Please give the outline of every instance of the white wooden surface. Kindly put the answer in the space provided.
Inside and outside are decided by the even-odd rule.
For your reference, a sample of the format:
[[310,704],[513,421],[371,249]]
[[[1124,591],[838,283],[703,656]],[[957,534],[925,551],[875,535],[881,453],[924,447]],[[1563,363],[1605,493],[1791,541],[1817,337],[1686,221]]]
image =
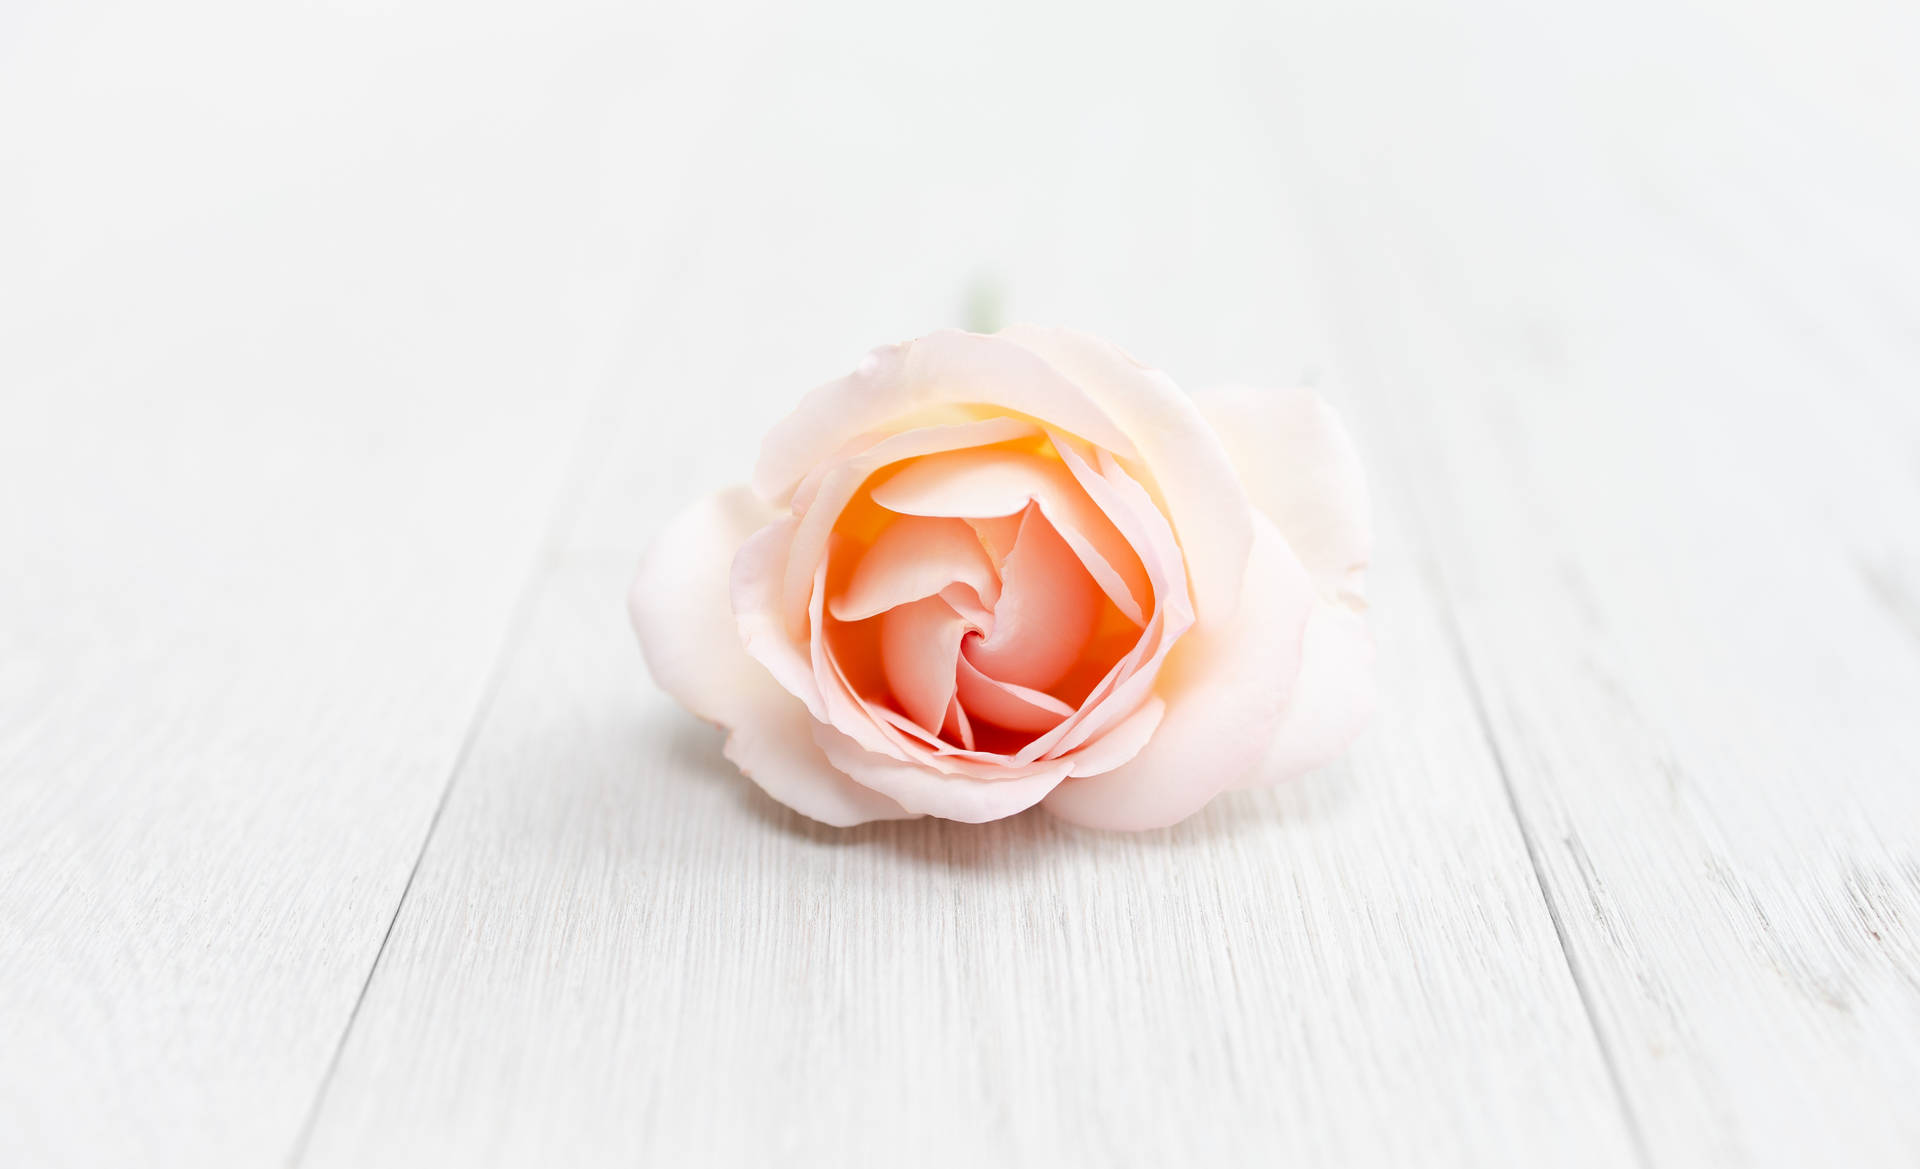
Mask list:
[[[12,1165],[759,1164],[1912,1165],[1920,1156],[1920,387],[1920,171],[1912,16],[1890,7],[1613,6],[1587,13],[1473,5],[1183,6],[1176,17],[1010,4],[939,15],[779,6],[105,10],[23,7],[0,16],[0,853],[0,1163]],[[694,491],[742,473],[766,421],[871,344],[955,322],[983,283],[1013,316],[1109,334],[1185,381],[1316,379],[1354,422],[1378,484],[1382,714],[1349,760],[1284,791],[1236,796],[1168,833],[1105,837],[1032,816],[979,828],[916,821],[835,833],[791,816],[727,771],[714,738],[647,683],[618,601],[645,536]]]

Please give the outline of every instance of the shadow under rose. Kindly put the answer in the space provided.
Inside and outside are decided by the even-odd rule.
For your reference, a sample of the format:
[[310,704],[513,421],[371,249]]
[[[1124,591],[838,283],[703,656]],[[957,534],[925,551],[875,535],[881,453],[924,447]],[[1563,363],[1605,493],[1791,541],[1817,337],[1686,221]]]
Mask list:
[[1226,793],[1190,818],[1167,828],[1129,834],[1089,829],[1063,822],[1038,807],[999,821],[972,825],[933,818],[873,822],[844,829],[816,822],[780,804],[739,771],[723,754],[724,731],[680,711],[636,721],[636,731],[665,744],[668,758],[678,765],[664,769],[675,779],[731,785],[739,810],[762,827],[819,848],[883,848],[921,865],[939,869],[1028,868],[1061,853],[1126,848],[1173,852],[1208,849],[1337,809],[1349,779],[1346,767],[1331,768],[1274,790]]

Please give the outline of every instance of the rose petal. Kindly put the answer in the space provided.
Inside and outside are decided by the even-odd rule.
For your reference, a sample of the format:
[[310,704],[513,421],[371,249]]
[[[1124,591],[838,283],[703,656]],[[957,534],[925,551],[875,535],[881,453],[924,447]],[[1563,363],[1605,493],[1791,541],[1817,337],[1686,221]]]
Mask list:
[[1014,762],[1064,755],[1101,734],[1139,708],[1154,688],[1160,668],[1174,644],[1195,623],[1182,560],[1164,519],[1140,485],[1105,452],[1101,452],[1102,471],[1095,472],[1072,445],[1056,434],[1052,436],[1066,466],[1127,532],[1148,568],[1158,601],[1153,617],[1137,642],[1087,695],[1076,714],[1017,753]]
[[741,717],[736,693],[746,682],[765,677],[766,671],[745,652],[729,601],[729,573],[735,553],[749,537],[775,519],[771,509],[744,487],[731,487],[698,500],[678,514],[651,543],[628,596],[629,612],[651,674],[658,684],[695,715],[724,724],[735,724]]
[[956,688],[956,666],[962,637],[967,631],[967,623],[939,597],[929,597],[890,609],[881,618],[881,652],[886,679],[900,708],[922,727],[937,735],[944,722]]
[[975,447],[919,458],[871,490],[874,502],[902,515],[937,516],[978,519],[1015,515],[1035,502],[1117,608],[1137,624],[1145,624],[1145,608],[1153,596],[1137,552],[1058,461],[1000,447]]
[[791,633],[798,637],[804,625],[812,574],[826,551],[835,522],[872,473],[895,462],[1038,434],[1035,426],[1009,417],[982,421],[911,429],[884,438],[870,448],[824,472],[811,501],[798,521],[780,592],[780,611]]
[[[1122,350],[1105,341],[1067,330],[1015,325],[998,334],[1035,353],[1091,396],[1138,448],[1138,463],[1149,471],[1184,555],[1197,613],[1202,621],[1234,612],[1252,537],[1246,494],[1223,446],[1189,397],[1163,373],[1142,366]],[[1101,442],[1124,461],[1130,461],[1126,451]]]
[[1073,767],[1070,775],[1077,777],[1096,775],[1112,770],[1132,760],[1151,739],[1164,716],[1165,702],[1156,696],[1150,695],[1137,709],[1110,727],[1099,737],[1071,756]]
[[1011,551],[1023,519],[1021,513],[997,517],[967,517],[968,524],[974,531],[993,562],[997,565],[1003,562]]
[[[839,654],[831,648],[832,631],[829,627],[829,637],[812,639],[811,648],[814,676],[828,717],[821,721],[838,728],[867,751],[927,766],[943,774],[961,775],[984,780],[1003,779],[1017,772],[1010,771],[1004,754],[973,750],[940,739],[938,733],[893,710],[886,702],[894,699],[885,677],[884,649],[878,644],[882,630],[875,627],[877,683],[884,693],[871,698],[852,683]],[[835,535],[829,555],[820,565],[810,603],[810,618],[815,628],[828,628],[822,599],[828,590],[827,579],[849,548],[846,541]],[[907,655],[908,668],[917,669],[925,665],[917,655]],[[855,627],[841,625],[842,632]]]
[[1165,826],[1185,818],[1252,770],[1268,747],[1299,674],[1304,627],[1314,602],[1311,580],[1271,523],[1262,516],[1254,518],[1254,544],[1244,573],[1241,607],[1228,619],[1194,627],[1174,650],[1161,677],[1160,696],[1167,705],[1159,727],[1133,760],[1104,774],[1068,781],[1045,801],[1054,815],[1090,827],[1135,830]]
[[811,470],[829,460],[848,438],[942,407],[978,404],[1046,421],[1130,457],[1134,446],[1084,391],[1020,346],[998,337],[944,330],[906,343],[873,350],[853,373],[808,392],[794,412],[774,427],[764,440],[751,484],[768,501],[784,502]]
[[[779,611],[781,586],[798,522],[788,517],[750,534],[733,558],[730,574],[731,607],[737,623],[737,640],[744,643],[745,652],[759,662],[784,688],[802,701],[817,720],[828,717],[815,676],[805,622],[796,636]],[[660,615],[663,621],[673,620],[671,612]]]
[[[808,609],[809,628],[823,632],[808,639],[813,674],[826,714],[825,721],[842,728],[869,750],[912,758],[913,746],[876,718],[876,705],[851,681],[825,614],[825,601],[831,579],[843,585],[846,574],[844,565],[851,555],[851,542],[837,535],[831,535],[828,555],[817,566]],[[878,642],[879,629],[873,629],[876,657],[884,657]],[[884,679],[884,663],[875,661],[881,677],[872,680],[879,685]]]
[[811,731],[831,764],[859,783],[885,795],[906,810],[969,823],[983,823],[1013,815],[1043,800],[1063,779],[1072,765],[1064,760],[1040,764],[1024,775],[989,781],[946,774],[870,752],[829,725],[815,723]]
[[969,718],[957,696],[950,700],[945,720],[942,726],[942,734],[961,743],[964,749],[973,750],[975,746],[974,736]]
[[963,651],[958,663],[957,701],[974,717],[1014,731],[1042,732],[1050,729],[1073,712],[1073,708],[1045,692],[989,677],[976,668]]
[[964,584],[956,583],[941,589],[937,595],[949,605],[974,629],[985,634],[990,634],[994,627],[994,613],[986,608],[972,588]]
[[1123,470],[1107,451],[1097,452],[1103,466],[1097,472],[1068,439],[1057,431],[1046,432],[1073,480],[1120,534],[1141,562],[1156,603],[1172,604],[1191,616],[1191,604],[1181,550],[1167,521],[1141,485]]
[[660,533],[649,549],[629,596],[629,608],[649,669],[662,688],[697,715],[731,728],[723,753],[773,798],[807,817],[838,826],[914,816],[886,797],[857,783],[829,765],[810,733],[814,722],[804,704],[777,684],[765,668],[746,653],[728,598],[731,567],[740,544],[770,519],[768,507],[742,486],[711,495],[686,509]]
[[[885,722],[924,749],[924,757],[931,760],[935,768],[945,774],[961,775],[988,782],[1015,774],[1004,755],[983,751],[930,734],[904,715],[884,706],[875,706],[873,712],[876,719]],[[922,755],[910,755],[908,762],[922,761]],[[942,733],[948,733],[948,724],[943,724]],[[962,766],[942,766],[962,763]],[[885,755],[889,752],[875,752]]]
[[1072,550],[1036,506],[1029,508],[1012,552],[1001,567],[1002,583],[991,635],[967,637],[962,651],[975,668],[992,678],[1039,690],[1056,683],[1074,663],[1090,638],[1099,614],[1097,589]]
[[883,794],[857,782],[829,762],[814,738],[813,729],[820,726],[799,701],[768,681],[755,694],[753,711],[730,733],[722,753],[773,799],[809,818],[834,826],[846,827],[870,821],[917,818],[921,813],[910,812]]
[[1373,673],[1374,641],[1363,617],[1341,605],[1317,604],[1305,630],[1300,674],[1291,700],[1261,764],[1243,777],[1238,787],[1284,782],[1319,767],[1344,751],[1372,715],[1376,699]]
[[1167,608],[1157,608],[1135,645],[1113,664],[1085,697],[1076,713],[1048,732],[1043,733],[1013,755],[1010,762],[1018,767],[1036,760],[1061,756],[1086,740],[1094,732],[1091,726],[1082,734],[1083,725],[1095,719],[1104,727],[1138,706],[1152,690],[1160,668],[1178,639],[1167,623]]
[[1195,401],[1231,456],[1254,504],[1274,522],[1314,578],[1322,596],[1357,601],[1364,595],[1364,576],[1371,550],[1372,536],[1367,487],[1359,456],[1340,418],[1312,391],[1305,389],[1266,391],[1232,387],[1195,395]]
[[934,595],[956,582],[970,586],[978,600],[989,607],[998,596],[999,585],[993,564],[972,528],[962,520],[905,516],[889,525],[860,559],[846,587],[828,603],[828,610],[837,620],[854,621],[876,616],[898,605]]

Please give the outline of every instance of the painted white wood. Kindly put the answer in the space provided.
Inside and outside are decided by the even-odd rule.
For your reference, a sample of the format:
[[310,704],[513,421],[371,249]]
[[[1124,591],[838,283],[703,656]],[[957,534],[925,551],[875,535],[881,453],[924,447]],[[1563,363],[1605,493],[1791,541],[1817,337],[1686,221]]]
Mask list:
[[[638,543],[693,491],[745,473],[760,431],[806,386],[852,364],[848,339],[883,341],[954,321],[969,271],[999,277],[1016,312],[1071,302],[1108,325],[1136,318],[1199,379],[1296,376],[1320,348],[1297,238],[1230,68],[1239,47],[1216,27],[1115,31],[1066,70],[978,80],[973,65],[999,36],[989,19],[907,57],[811,11],[767,34],[793,54],[750,64],[782,103],[744,106],[713,128],[730,147],[702,160],[687,253],[647,341],[626,363],[627,415],[600,428],[595,486],[449,802],[320,1108],[302,1165],[722,1163],[1632,1164],[1632,1138],[1545,908],[1449,636],[1395,513],[1386,515],[1378,592],[1387,694],[1380,723],[1350,764],[1285,792],[1236,798],[1177,831],[1133,837],[1074,832],[1038,814],[997,826],[881,825],[842,834],[810,825],[765,800],[718,757],[717,737],[651,688],[625,626],[621,598]],[[1052,63],[1074,40],[1042,16],[1010,53]],[[1075,120],[1022,125],[1019,111],[1046,102]],[[950,94],[966,89],[986,103],[954,124]],[[1165,71],[1146,85],[1126,63],[1152,57]],[[770,193],[754,181],[767,171],[803,176]],[[1261,319],[1298,321],[1293,338],[1276,338]],[[1112,117],[1137,137],[1098,141]]]
[[597,1164],[1233,1164],[1632,1165],[1629,1137],[1439,619],[1408,561],[1395,554],[1378,582],[1384,657],[1394,666],[1380,725],[1345,765],[1280,792],[1234,796],[1178,830],[1134,836],[1074,831],[1039,813],[980,828],[927,820],[841,831],[814,826],[764,798],[720,757],[718,735],[650,688],[622,621],[626,563],[583,553],[557,571],[453,793],[346,1047],[303,1164],[311,1166]]
[[[0,1162],[90,1165],[878,1162],[1739,1165],[1909,1165],[1920,1147],[1920,787],[1920,454],[1920,248],[1911,13],[1873,6],[1616,5],[1584,14],[1483,0],[1471,5],[1188,6],[1154,24],[1068,5],[988,4],[937,22],[897,6],[303,10],[33,11],[0,33],[0,581],[0,830]],[[1110,838],[1049,823],[814,828],[760,798],[645,678],[618,605],[637,548],[678,502],[745,469],[767,421],[870,344],[956,322],[974,284],[998,285],[1007,314],[1104,332],[1188,381],[1317,379],[1354,419],[1380,489],[1383,713],[1348,763],[1281,793],[1237,797],[1171,833]]]
[[[1323,46],[1274,91],[1315,95],[1295,124],[1342,374],[1401,466],[1528,833],[1637,1126],[1655,1165],[1907,1165],[1920,1152],[1920,784],[1920,646],[1912,601],[1920,574],[1920,429],[1912,410],[1920,373],[1912,118],[1920,103],[1911,72],[1877,69],[1904,15],[1834,12],[1843,34],[1810,14],[1761,13],[1737,21],[1662,5],[1573,17],[1426,9],[1382,40],[1365,11],[1274,28]],[[1517,36],[1539,49],[1530,59],[1500,51]],[[1408,149],[1368,150],[1387,133]]]
[[[8,11],[0,37],[0,726],[0,1163],[19,1166],[272,1165],[287,1157],[340,1040],[539,556],[625,306],[598,253],[611,233],[588,200],[594,139],[579,121],[574,42],[479,15],[456,27],[406,16],[237,7],[232,10]],[[446,51],[425,80],[418,55]]]

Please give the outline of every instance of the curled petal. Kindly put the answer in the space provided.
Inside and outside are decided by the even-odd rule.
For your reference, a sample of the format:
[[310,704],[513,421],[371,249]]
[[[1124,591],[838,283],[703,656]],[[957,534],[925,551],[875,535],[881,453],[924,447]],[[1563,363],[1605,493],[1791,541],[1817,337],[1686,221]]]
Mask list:
[[941,589],[937,595],[956,611],[968,624],[984,634],[990,634],[994,627],[995,618],[993,612],[987,608],[977,592],[968,585],[956,583]]
[[1118,609],[1137,624],[1145,624],[1144,611],[1152,596],[1138,553],[1058,461],[999,447],[976,447],[918,459],[872,490],[872,499],[886,509],[906,515],[987,519],[1017,515],[1031,504],[1036,504]]
[[1253,503],[1275,523],[1313,577],[1322,596],[1351,603],[1360,601],[1373,538],[1365,477],[1353,442],[1336,414],[1314,392],[1302,388],[1268,391],[1234,387],[1195,395],[1195,400],[1237,467]]
[[990,677],[1037,690],[1054,684],[1072,666],[1091,635],[1098,615],[1094,584],[1063,539],[1037,510],[1029,510],[1012,552],[1002,567],[1002,585],[990,636],[968,638],[963,651],[971,664]]
[[944,425],[927,426],[891,435],[824,471],[804,511],[797,511],[798,525],[794,531],[779,595],[781,614],[796,637],[804,630],[812,576],[830,544],[835,523],[872,473],[895,462],[1038,434],[1037,428],[1020,420],[1004,417]]
[[1166,666],[1159,693],[1167,706],[1159,726],[1132,760],[1108,772],[1063,783],[1047,798],[1047,808],[1064,819],[1091,827],[1134,830],[1166,826],[1186,817],[1255,768],[1270,743],[1299,673],[1304,628],[1314,601],[1311,581],[1271,523],[1257,516],[1253,548],[1244,573],[1241,605],[1227,619],[1197,626],[1177,645]]
[[1109,728],[1103,735],[1072,756],[1073,769],[1070,774],[1075,777],[1097,775],[1114,769],[1132,760],[1149,741],[1161,722],[1165,711],[1165,702],[1156,696],[1150,695],[1139,707]]
[[1143,487],[1122,468],[1109,452],[1099,451],[1100,468],[1097,472],[1064,436],[1049,432],[1064,466],[1086,495],[1127,542],[1140,561],[1150,583],[1151,593],[1158,605],[1171,610],[1182,629],[1194,616],[1183,555],[1166,520]]
[[939,597],[929,597],[890,609],[881,618],[881,651],[886,680],[899,707],[921,727],[936,735],[945,722],[956,688],[956,667],[962,636],[968,631],[965,621]]
[[956,583],[970,586],[978,603],[989,607],[998,596],[999,585],[993,565],[975,532],[962,520],[915,517],[903,517],[888,526],[861,558],[845,588],[829,602],[828,609],[837,620],[854,621],[876,616],[895,606],[934,595]]
[[1140,550],[1158,600],[1153,615],[1136,644],[1095,685],[1074,715],[1035,740],[1016,755],[1017,762],[1060,756],[1087,744],[1138,709],[1151,693],[1168,654],[1195,621],[1183,561],[1164,519],[1141,486],[1105,452],[1100,452],[1102,470],[1095,472],[1069,442],[1053,436],[1064,463]]
[[[798,521],[788,517],[760,529],[749,536],[732,559],[730,578],[731,607],[737,624],[736,642],[744,643],[745,652],[764,667],[780,685],[802,701],[815,718],[827,718],[820,688],[815,679],[811,648],[807,642],[804,622],[797,636],[780,614],[780,591]],[[670,612],[659,614],[661,621],[673,621],[674,615]]]
[[939,415],[953,408],[983,406],[1044,420],[1124,455],[1135,453],[1129,440],[1085,390],[1022,347],[1001,337],[942,330],[913,341],[873,350],[853,373],[808,392],[794,412],[771,430],[764,440],[751,484],[768,501],[784,503],[809,472],[833,457],[850,437],[883,428],[898,429],[900,421]]
[[970,719],[957,696],[950,700],[945,722],[942,727],[941,733],[951,739],[958,740],[965,750],[974,750],[975,740]]
[[958,661],[957,698],[975,717],[1014,731],[1043,732],[1050,729],[1072,713],[1072,707],[1047,693],[989,677],[979,671],[963,653]]
[[[811,628],[822,632],[808,639],[814,678],[826,712],[825,721],[840,727],[868,750],[908,758],[925,757],[914,736],[935,734],[910,718],[903,721],[913,734],[901,734],[901,728],[890,718],[886,700],[893,695],[886,679],[884,628],[876,621],[870,631],[876,639],[865,648],[878,655],[880,694],[867,694],[849,678],[847,663],[834,646],[833,630],[825,618],[825,598],[837,563],[844,564],[848,554],[849,542],[834,536],[832,549],[818,566],[808,608]],[[922,708],[923,716],[937,719],[946,699],[929,695]],[[910,670],[923,670],[926,664],[912,653],[903,656]],[[927,599],[936,607],[941,603],[936,597]],[[842,625],[843,630],[860,628]]]
[[1002,563],[1011,552],[1023,519],[1023,512],[995,517],[966,517],[968,523],[995,564]]
[[971,823],[982,823],[1010,816],[1036,804],[1054,790],[1070,769],[1069,761],[1049,761],[1020,774],[1006,773],[1005,777],[988,779],[946,774],[868,751],[831,726],[816,723],[812,729],[816,742],[833,765],[859,783],[888,797],[906,811]]
[[[1184,553],[1197,614],[1202,622],[1234,612],[1252,539],[1251,510],[1237,473],[1220,441],[1189,397],[1163,373],[1143,366],[1113,344],[1069,330],[1014,326],[997,334],[1030,350],[1093,397],[1138,449],[1138,464],[1149,473]],[[1125,461],[1131,461],[1125,449],[1098,442]]]

